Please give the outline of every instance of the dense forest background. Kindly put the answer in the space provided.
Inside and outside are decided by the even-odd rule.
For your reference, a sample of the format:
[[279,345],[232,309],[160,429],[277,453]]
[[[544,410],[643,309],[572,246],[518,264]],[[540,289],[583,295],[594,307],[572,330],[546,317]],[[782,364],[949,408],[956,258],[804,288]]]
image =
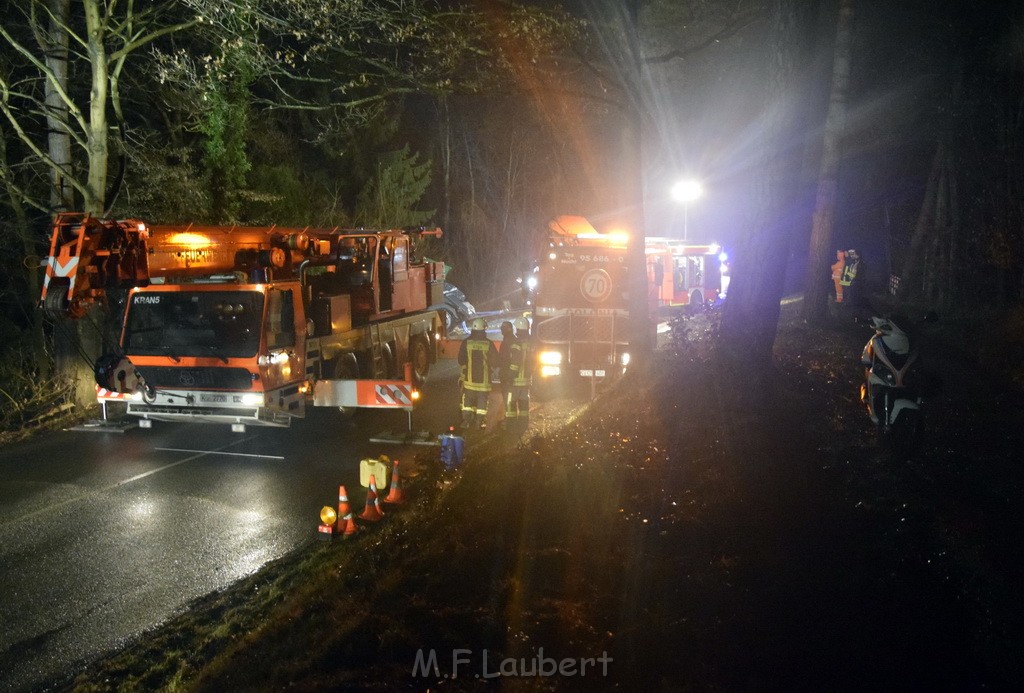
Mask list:
[[872,289],[884,292],[899,277],[899,299],[955,311],[1018,306],[1024,296],[1024,8],[1012,2],[841,0],[679,0],[504,2],[489,0],[190,0],[138,3],[109,0],[12,0],[4,2],[0,44],[0,338],[3,392],[22,404],[51,372],[53,336],[66,327],[45,323],[35,308],[49,223],[55,211],[73,210],[160,223],[180,222],[338,226],[441,225],[447,235],[432,252],[452,265],[451,276],[477,303],[507,294],[537,254],[551,217],[582,213],[601,225],[629,217],[649,235],[681,235],[684,211],[668,194],[672,183],[682,175],[700,178],[708,194],[685,209],[690,239],[720,242],[733,257],[734,305],[727,306],[722,330],[752,342],[747,355],[763,354],[773,339],[778,299],[784,291],[803,290],[806,277],[825,276],[835,248],[861,248]]

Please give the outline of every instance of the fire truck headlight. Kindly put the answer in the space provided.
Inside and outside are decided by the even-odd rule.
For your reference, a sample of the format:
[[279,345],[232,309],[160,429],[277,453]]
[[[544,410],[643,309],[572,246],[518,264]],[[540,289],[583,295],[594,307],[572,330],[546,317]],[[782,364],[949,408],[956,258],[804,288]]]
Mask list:
[[541,377],[548,377],[561,375],[560,374],[561,371],[560,366],[549,365],[545,365],[541,367],[540,373]]
[[628,366],[630,362],[630,354],[627,352],[623,352],[620,357],[620,361],[622,366]]
[[250,406],[260,405],[264,403],[264,397],[263,393],[247,393],[242,395],[241,402],[243,405]]
[[530,275],[526,280],[526,284],[527,288],[531,290],[535,290],[538,284],[538,280],[536,276]]
[[542,351],[539,355],[539,360],[542,365],[561,365],[563,356],[562,353],[558,351]]

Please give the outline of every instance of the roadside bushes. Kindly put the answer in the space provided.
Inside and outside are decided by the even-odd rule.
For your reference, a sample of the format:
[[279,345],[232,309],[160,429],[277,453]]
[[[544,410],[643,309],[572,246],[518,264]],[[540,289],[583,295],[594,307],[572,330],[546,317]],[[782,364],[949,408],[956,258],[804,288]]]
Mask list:
[[69,415],[74,407],[71,384],[40,373],[34,357],[17,348],[17,341],[7,343],[7,348],[0,352],[0,440],[8,440],[37,427],[59,420]]

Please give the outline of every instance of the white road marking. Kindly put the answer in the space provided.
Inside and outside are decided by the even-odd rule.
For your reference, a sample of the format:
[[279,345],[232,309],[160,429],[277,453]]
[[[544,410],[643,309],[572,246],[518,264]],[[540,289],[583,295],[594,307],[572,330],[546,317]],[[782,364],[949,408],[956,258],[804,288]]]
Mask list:
[[[193,452],[198,453],[191,456],[120,481],[102,488],[87,492],[60,502],[40,508],[3,523],[3,525],[16,523],[50,512],[81,500],[108,492],[152,475],[194,460],[206,455],[213,454],[241,455],[243,453],[225,453],[220,451],[226,448],[255,438],[255,435],[234,441],[212,451],[203,451],[181,450],[185,452]],[[154,450],[176,450],[167,448],[154,448]]]
[[244,453],[222,452],[219,449],[210,451],[170,448],[154,448],[154,450],[161,451],[183,452],[198,453],[198,456],[209,454],[258,458],[284,460],[284,456],[265,455]]

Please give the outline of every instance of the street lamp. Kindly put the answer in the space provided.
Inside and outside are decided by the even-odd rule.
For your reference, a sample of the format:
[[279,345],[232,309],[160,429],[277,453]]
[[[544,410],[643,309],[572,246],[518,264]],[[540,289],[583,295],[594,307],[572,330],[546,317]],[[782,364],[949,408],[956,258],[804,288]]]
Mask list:
[[692,179],[680,180],[671,187],[671,194],[674,200],[683,204],[684,212],[684,221],[683,240],[688,240],[688,210],[689,204],[703,196],[704,190],[702,185],[699,181]]

